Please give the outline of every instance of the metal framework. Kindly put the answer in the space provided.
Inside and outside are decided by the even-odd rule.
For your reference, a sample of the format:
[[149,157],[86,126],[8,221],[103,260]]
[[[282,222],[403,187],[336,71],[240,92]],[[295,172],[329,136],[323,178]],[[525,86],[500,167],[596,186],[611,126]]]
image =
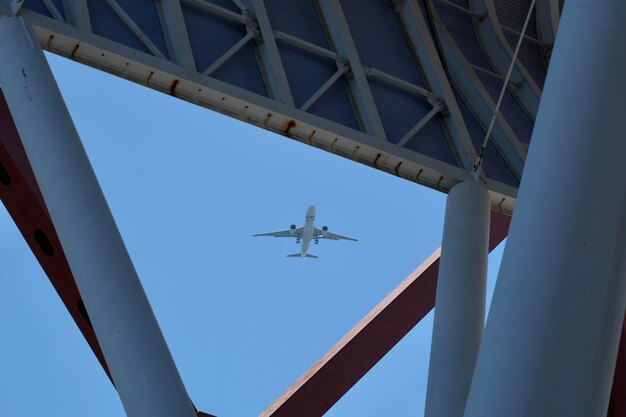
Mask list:
[[[527,0],[103,0],[0,0],[0,14],[20,15],[30,24],[43,48],[158,90],[409,180],[446,192],[458,183],[467,180],[500,90],[524,16]],[[439,257],[436,251],[261,415],[320,417],[335,403],[434,307]],[[520,60],[515,67],[483,166],[492,205],[490,251],[506,236],[521,176],[563,2],[556,0],[538,0],[530,31],[525,36]],[[111,375],[43,198],[4,98],[0,93],[0,197],[107,374]],[[625,416],[626,326],[622,332],[608,416]],[[375,17],[384,31],[370,30],[361,23]],[[212,34],[212,44],[206,44],[207,33]]]
[[[43,48],[103,70],[356,161],[444,192],[467,177],[494,106],[495,97],[512,53],[507,37],[519,31],[520,15],[506,12],[523,0],[478,0],[454,2],[443,0],[264,0],[95,0],[28,0],[19,13],[32,25]],[[522,61],[516,66],[483,168],[494,208],[511,214],[514,205],[545,70],[558,18],[558,9],[551,0],[539,2],[536,26],[527,37],[522,51],[540,50],[542,62],[538,71],[530,53],[522,53]],[[0,9],[10,15],[14,1],[2,0]],[[362,23],[375,19],[378,24],[367,27]]]

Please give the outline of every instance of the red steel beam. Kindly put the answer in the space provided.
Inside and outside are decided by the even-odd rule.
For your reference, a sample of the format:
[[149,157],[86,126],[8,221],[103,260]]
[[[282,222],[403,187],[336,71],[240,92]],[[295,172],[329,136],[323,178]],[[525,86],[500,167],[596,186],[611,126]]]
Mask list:
[[[390,350],[434,307],[440,253],[438,249],[333,347],[282,395],[262,413],[260,417],[321,417]],[[507,235],[510,217],[492,210],[491,220],[489,250],[493,250]]]
[[0,198],[57,292],[105,371],[110,376],[108,369],[85,309],[81,298],[54,227],[50,218],[26,155],[12,117],[2,92],[0,90]]

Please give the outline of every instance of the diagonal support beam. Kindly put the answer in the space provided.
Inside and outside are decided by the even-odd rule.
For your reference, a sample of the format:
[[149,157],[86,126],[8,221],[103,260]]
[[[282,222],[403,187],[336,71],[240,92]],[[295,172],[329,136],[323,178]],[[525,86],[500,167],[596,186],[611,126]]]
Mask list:
[[403,146],[420,130],[437,114],[443,110],[443,107],[439,105],[434,105],[430,112],[425,115],[406,135],[396,144],[399,146]]
[[306,111],[342,76],[348,69],[348,67],[344,65],[338,64],[338,68],[331,78],[326,81],[304,104],[299,109]]
[[417,59],[420,70],[424,75],[429,86],[433,93],[445,103],[447,110],[444,115],[443,119],[451,138],[454,148],[462,167],[469,171],[472,167],[477,155],[466,127],[451,86],[442,64],[441,58],[437,52],[434,40],[419,6],[416,0],[397,1],[395,3],[395,10],[409,44],[414,55]]
[[253,14],[253,18],[258,26],[261,36],[253,42],[263,73],[269,91],[272,98],[292,106],[294,105],[292,94],[289,86],[287,76],[281,58],[264,2],[261,0],[245,0],[248,7]]
[[42,0],[42,1],[54,19],[63,22],[65,21],[64,17],[61,14],[52,0]]
[[84,31],[91,33],[92,29],[87,0],[63,0],[63,7],[69,23]]
[[[432,0],[428,3],[431,18],[441,54],[447,66],[448,75],[465,102],[473,111],[477,119],[486,131],[495,109],[495,103],[471,65],[464,56],[463,52],[455,42],[451,34],[439,16]],[[492,133],[492,142],[501,154],[517,179],[521,179],[525,160],[526,152],[522,144],[509,124],[505,116],[500,112],[497,117]]]
[[348,81],[349,88],[363,127],[366,132],[380,139],[388,140],[362,64],[359,56],[346,19],[341,6],[338,0],[316,0],[315,2],[320,12],[320,16],[330,42],[334,47],[337,53],[348,61],[352,76]]
[[[0,199],[21,233],[87,342],[110,380],[110,373],[83,302],[56,232],[52,223],[36,180],[2,91],[0,89]],[[211,414],[197,412],[198,417],[216,417]]]
[[0,198],[40,264],[48,276],[52,284],[71,315],[105,371],[110,378],[109,372],[94,332],[85,310],[82,300],[55,230],[50,219],[41,194],[3,94],[0,90]]
[[[434,306],[440,253],[438,249],[333,347],[279,398],[262,413],[259,417],[321,417],[422,319]],[[493,249],[506,237],[510,220],[508,216],[492,211],[491,218],[489,249]]]
[[188,69],[195,71],[196,66],[186,26],[181,4],[179,0],[161,0],[156,3],[157,5],[170,58],[173,61]]
[[244,37],[243,37],[227,51],[207,69],[203,71],[203,74],[209,76],[212,74],[224,64],[233,56],[238,52],[249,42],[257,36],[258,36],[258,32],[251,30],[249,30]]
[[147,35],[139,26],[126,12],[115,0],[105,0],[107,3],[120,18],[146,47],[151,53],[160,58],[165,59],[164,55],[161,51],[152,41]]

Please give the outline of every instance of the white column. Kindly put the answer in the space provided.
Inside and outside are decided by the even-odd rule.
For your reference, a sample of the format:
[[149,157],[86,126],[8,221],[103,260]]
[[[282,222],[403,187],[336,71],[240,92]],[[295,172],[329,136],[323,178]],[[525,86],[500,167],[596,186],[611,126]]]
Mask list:
[[465,182],[457,185],[449,192],[447,199],[437,290],[434,322],[429,371],[425,417],[462,417],[483,332],[485,312],[486,284],[490,209],[490,197],[483,182]]
[[127,415],[131,417],[195,417],[196,413],[183,385],[145,294],[52,74],[40,47],[21,17],[5,17],[0,19],[0,83],[51,217],[54,224]]
[[567,0],[562,16],[507,242],[464,417],[520,417],[537,416],[606,417],[622,322],[626,305],[626,100],[626,2],[622,0]]

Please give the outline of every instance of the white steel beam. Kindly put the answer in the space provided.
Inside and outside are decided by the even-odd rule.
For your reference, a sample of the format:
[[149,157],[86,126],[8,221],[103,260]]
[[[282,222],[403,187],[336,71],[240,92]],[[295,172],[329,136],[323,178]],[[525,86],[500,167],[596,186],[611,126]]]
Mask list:
[[62,16],[60,12],[52,1],[53,0],[42,0],[43,3],[50,13],[54,19],[61,21],[65,21],[64,17]]
[[452,146],[461,165],[467,170],[471,170],[477,155],[462,117],[455,97],[445,72],[430,31],[427,25],[421,10],[416,0],[406,0],[402,2],[396,2],[396,13],[402,25],[409,44],[430,89],[445,105],[447,111],[443,118],[446,127],[452,139]]
[[541,41],[546,44],[543,50],[543,55],[546,66],[548,65],[551,52],[555,39],[560,17],[559,4],[559,0],[537,0],[536,16],[537,30],[538,36]]
[[387,73],[386,73],[375,68],[364,67],[365,74],[369,77],[375,78],[388,84],[400,89],[434,101],[441,101],[438,97],[426,89],[415,84],[411,83]]
[[210,66],[202,72],[205,75],[210,75],[214,72],[225,63],[242,48],[249,42],[260,34],[255,30],[249,30],[244,37],[243,37],[236,43]]
[[293,106],[294,102],[285,71],[282,62],[268,15],[263,0],[245,0],[247,6],[251,12],[260,32],[261,36],[253,41],[261,69],[271,98]]
[[276,39],[288,44],[296,47],[315,55],[332,60],[339,62],[343,59],[336,53],[332,51],[309,42],[289,34],[279,31],[274,32]]
[[90,33],[92,32],[91,21],[87,4],[87,0],[63,0],[63,6],[67,17],[69,22],[76,27]]
[[438,278],[425,410],[424,417],[463,417],[464,410],[483,333],[485,313],[487,269],[489,238],[490,208],[488,191],[482,182],[469,181],[456,185],[449,193],[447,199]]
[[156,56],[160,58],[165,59],[164,55],[161,51],[134,21],[126,12],[117,2],[116,0],[104,0],[131,30],[150,51]]
[[626,35],[626,3],[622,0],[566,0],[553,51],[516,206],[465,411],[464,417],[518,417],[539,416],[606,417],[626,305],[626,178],[624,171],[626,116],[626,49],[622,46]]
[[180,0],[157,0],[157,5],[170,58],[174,62],[188,69],[195,71],[197,70],[185,22]]
[[358,53],[341,6],[338,0],[315,0],[328,37],[338,54],[350,64],[350,73],[347,78],[349,89],[361,123],[366,132],[378,138],[387,140],[386,134]]
[[326,81],[299,109],[306,111],[310,107],[331,87],[339,78],[345,74],[349,67],[345,65],[338,64],[338,68],[331,78]]
[[403,146],[437,114],[443,110],[443,106],[438,105],[434,105],[432,109],[408,132],[405,135],[397,144],[399,146]]
[[223,19],[244,24],[246,24],[246,18],[241,14],[236,13],[224,8],[217,5],[206,0],[180,0],[200,10],[210,13]]
[[[454,41],[431,3],[432,19],[434,23],[440,47],[445,59],[450,77],[485,130],[489,124],[495,108],[495,103]],[[501,112],[499,112],[492,133],[491,141],[500,152],[516,177],[520,179],[522,175],[526,151]]]
[[117,227],[39,43],[29,31],[27,22],[21,17],[0,17],[0,84],[45,203],[81,295],[116,388],[128,417],[196,417],[196,413],[183,384]]
[[[472,19],[475,27],[477,37],[485,53],[498,73],[503,76],[507,73],[513,54],[512,50],[503,33],[498,19],[493,0],[468,0],[470,10],[480,15],[484,15],[485,19]],[[531,75],[518,59],[511,75],[511,79],[518,88],[512,89],[508,86],[509,90],[532,119],[535,119],[541,95],[541,90]]]

